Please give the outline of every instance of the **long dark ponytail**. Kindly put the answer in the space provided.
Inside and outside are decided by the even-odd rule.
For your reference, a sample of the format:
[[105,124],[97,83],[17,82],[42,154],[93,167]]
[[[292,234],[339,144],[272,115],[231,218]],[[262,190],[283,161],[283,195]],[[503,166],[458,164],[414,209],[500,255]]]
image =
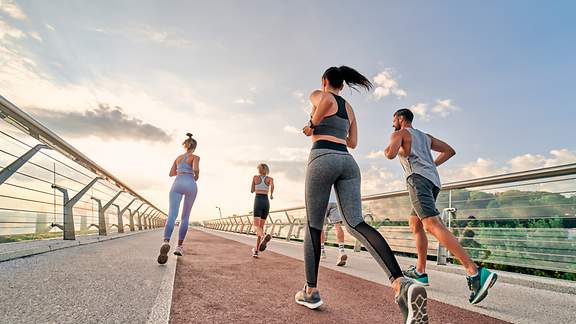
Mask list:
[[329,84],[334,88],[338,89],[342,87],[345,82],[350,88],[358,91],[357,86],[361,87],[369,91],[373,86],[371,82],[364,76],[354,69],[346,66],[341,66],[339,67],[331,67],[327,69],[324,73],[322,78],[328,80]]

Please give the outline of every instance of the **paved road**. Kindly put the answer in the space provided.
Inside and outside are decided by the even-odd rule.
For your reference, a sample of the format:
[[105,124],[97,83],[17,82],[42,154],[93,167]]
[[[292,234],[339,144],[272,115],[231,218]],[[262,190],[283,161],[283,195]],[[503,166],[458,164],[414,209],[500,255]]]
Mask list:
[[[468,292],[465,279],[462,275],[440,271],[428,270],[431,286],[427,290],[430,298],[471,311],[480,313],[514,323],[575,323],[576,305],[576,295],[556,292],[500,282],[490,292],[489,296],[480,305],[470,305],[467,301]],[[350,253],[349,265],[345,267],[338,267],[334,266],[337,249],[328,247],[328,259],[320,264],[323,267],[385,285],[389,285],[388,280],[383,274],[382,270],[367,252]],[[303,252],[301,243],[274,239],[270,245],[269,249],[274,252],[300,260],[303,260]],[[254,236],[215,231],[202,229],[206,232],[247,244],[253,244]],[[415,259],[405,258],[399,258],[399,263],[404,268],[413,263]],[[303,275],[303,269],[299,267],[295,269],[296,275]],[[249,253],[250,247],[246,246],[243,253]],[[320,284],[325,285],[322,278]]]
[[[304,282],[302,261],[269,251],[265,251],[258,260],[250,257],[250,246],[200,231],[190,231],[188,238],[189,249],[186,256],[178,259],[174,288],[171,318],[171,323],[371,323],[402,323],[402,317],[397,306],[394,302],[392,288],[326,268],[322,268],[320,274],[320,285],[325,305],[315,312],[298,305],[293,300],[295,292],[302,288]],[[429,304],[431,323],[504,323],[496,319],[432,300]]]
[[34,256],[0,263],[0,323],[145,323],[155,307],[163,276],[170,276],[171,267],[159,266],[155,260],[161,235],[159,230],[151,230],[122,238],[88,245],[78,246]]

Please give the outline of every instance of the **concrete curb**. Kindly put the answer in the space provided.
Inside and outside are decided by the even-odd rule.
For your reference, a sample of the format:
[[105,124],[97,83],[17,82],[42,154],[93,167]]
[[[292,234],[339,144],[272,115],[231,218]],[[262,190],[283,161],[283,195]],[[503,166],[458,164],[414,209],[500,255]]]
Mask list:
[[131,236],[155,230],[155,229],[152,230],[147,230],[132,232],[121,234],[116,234],[102,237],[93,235],[79,236],[77,240],[71,241],[65,241],[61,239],[56,239],[34,240],[4,244],[14,244],[10,247],[16,247],[12,250],[3,252],[0,252],[0,262],[2,262],[31,256],[77,246],[102,242]]

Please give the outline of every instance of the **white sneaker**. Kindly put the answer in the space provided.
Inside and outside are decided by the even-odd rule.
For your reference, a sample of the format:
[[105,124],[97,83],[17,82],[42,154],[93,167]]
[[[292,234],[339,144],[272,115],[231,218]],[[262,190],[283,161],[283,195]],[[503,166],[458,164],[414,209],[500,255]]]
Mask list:
[[327,257],[325,249],[321,249],[321,259],[326,259]]
[[258,251],[254,248],[252,248],[252,257],[254,258],[258,258]]
[[174,252],[174,254],[178,256],[182,256],[183,254],[183,247],[181,246],[177,246]]

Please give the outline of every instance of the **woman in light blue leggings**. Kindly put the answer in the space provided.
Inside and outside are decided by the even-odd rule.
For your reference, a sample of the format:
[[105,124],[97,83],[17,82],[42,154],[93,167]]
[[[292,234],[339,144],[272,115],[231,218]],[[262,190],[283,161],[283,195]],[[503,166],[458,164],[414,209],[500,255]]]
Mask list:
[[172,187],[169,194],[169,214],[164,233],[164,242],[160,249],[160,254],[158,257],[158,263],[163,264],[167,262],[170,248],[170,238],[172,234],[182,198],[184,196],[184,202],[182,210],[181,221],[179,231],[178,244],[175,250],[174,255],[183,256],[183,249],[182,245],[188,230],[190,212],[197,194],[197,186],[196,182],[199,177],[199,165],[200,157],[193,154],[197,145],[197,141],[192,138],[192,134],[187,133],[188,138],[182,144],[187,153],[177,157],[173,164],[169,174],[171,177],[176,176]]

